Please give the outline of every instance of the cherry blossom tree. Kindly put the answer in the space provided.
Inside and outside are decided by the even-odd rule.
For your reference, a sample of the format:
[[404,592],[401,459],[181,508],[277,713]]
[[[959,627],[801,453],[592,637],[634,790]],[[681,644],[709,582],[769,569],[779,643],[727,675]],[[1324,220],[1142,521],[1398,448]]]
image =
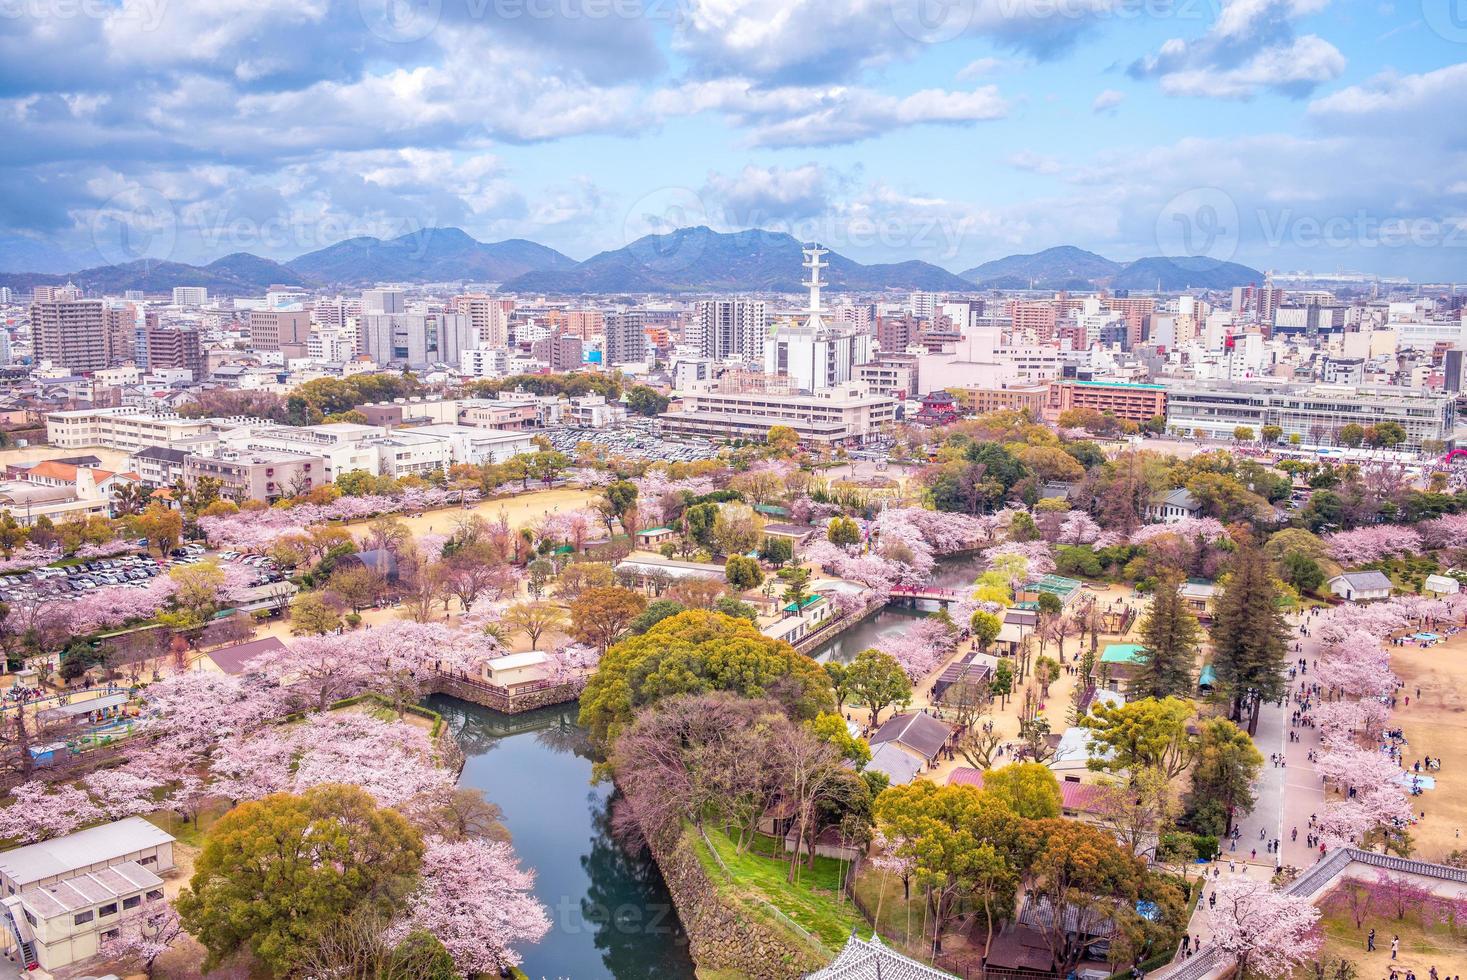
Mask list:
[[990,564],[1005,555],[1013,555],[1024,559],[1027,577],[1033,578],[1053,572],[1055,568],[1052,550],[1046,542],[1040,541],[1030,542],[1009,542],[987,549],[984,553],[985,560]]
[[1213,930],[1213,944],[1235,960],[1240,978],[1253,974],[1271,977],[1286,976],[1315,953],[1322,942],[1318,926],[1319,912],[1307,898],[1289,895],[1267,883],[1241,877],[1223,880],[1215,887],[1216,905],[1208,914]]
[[1131,534],[1130,543],[1134,545],[1143,545],[1156,538],[1165,535],[1174,535],[1185,540],[1201,539],[1209,543],[1219,540],[1227,534],[1226,529],[1220,521],[1214,518],[1183,518],[1173,522],[1144,525]]
[[12,803],[0,810],[0,837],[24,843],[30,843],[67,834],[83,826],[103,820],[105,815],[86,792],[68,785],[60,785],[53,789],[41,782],[28,782],[15,787],[10,791]]
[[136,959],[140,961],[149,980],[153,977],[155,962],[174,945],[184,931],[177,912],[170,903],[165,900],[151,902],[124,916],[110,931],[112,935],[101,943],[98,954],[108,959]]
[[452,956],[457,970],[466,975],[497,975],[522,962],[516,946],[540,941],[549,931],[551,923],[545,907],[533,896],[533,874],[521,868],[509,844],[477,838],[451,842],[434,836],[428,840],[420,873],[421,886],[408,903],[410,913],[400,929],[421,928],[436,936]]
[[373,676],[373,671],[362,659],[354,644],[355,636],[329,634],[296,639],[290,647],[268,651],[248,662],[247,672],[286,689],[307,710],[323,711],[333,702],[356,694],[365,689]]
[[1431,548],[1456,547],[1467,538],[1467,513],[1443,515],[1437,518],[1419,523],[1416,528],[1425,546]]
[[1399,525],[1378,525],[1330,534],[1325,539],[1332,557],[1341,564],[1349,566],[1365,564],[1398,555],[1412,554],[1421,551],[1423,544],[1421,535],[1411,528]]
[[931,672],[952,652],[956,642],[956,636],[943,621],[935,617],[929,617],[917,621],[905,629],[882,636],[875,644],[877,649],[893,657],[902,667],[910,679],[917,681]]

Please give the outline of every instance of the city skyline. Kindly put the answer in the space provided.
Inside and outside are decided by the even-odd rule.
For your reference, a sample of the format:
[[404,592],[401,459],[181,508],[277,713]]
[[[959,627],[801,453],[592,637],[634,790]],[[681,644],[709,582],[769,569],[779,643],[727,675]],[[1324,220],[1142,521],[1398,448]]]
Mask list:
[[158,0],[71,6],[55,2],[11,6],[0,77],[13,152],[4,165],[0,271],[65,271],[146,256],[201,263],[238,250],[284,260],[346,238],[458,225],[482,241],[527,237],[580,260],[651,232],[692,225],[785,230],[865,262],[920,258],[955,272],[1001,256],[1069,243],[1123,260],[1158,254],[1199,254],[1268,269],[1354,270],[1426,281],[1458,279],[1467,232],[1461,125],[1467,78],[1467,24],[1459,24],[1449,0],[1358,8],[1317,0],[1133,3],[1126,0],[774,3],[757,0],[447,0],[177,5]]

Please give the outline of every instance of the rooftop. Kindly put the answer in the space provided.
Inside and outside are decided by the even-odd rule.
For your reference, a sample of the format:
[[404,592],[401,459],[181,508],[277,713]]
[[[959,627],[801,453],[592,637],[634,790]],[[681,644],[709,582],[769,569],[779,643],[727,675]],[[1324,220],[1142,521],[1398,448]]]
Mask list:
[[38,917],[47,919],[84,909],[147,889],[162,888],[163,882],[158,876],[135,862],[127,861],[46,885],[31,885],[21,889],[20,896],[23,903]]
[[1144,647],[1139,644],[1107,644],[1099,662],[1107,664],[1138,664],[1143,662]]
[[64,836],[0,853],[0,874],[21,886],[47,878],[68,874],[78,869],[111,862],[122,856],[173,842],[175,838],[140,817],[131,817],[111,823],[86,829]]
[[205,656],[215,664],[224,674],[235,675],[243,673],[249,661],[263,654],[277,650],[287,650],[287,646],[277,637],[267,637],[262,639],[210,651]]

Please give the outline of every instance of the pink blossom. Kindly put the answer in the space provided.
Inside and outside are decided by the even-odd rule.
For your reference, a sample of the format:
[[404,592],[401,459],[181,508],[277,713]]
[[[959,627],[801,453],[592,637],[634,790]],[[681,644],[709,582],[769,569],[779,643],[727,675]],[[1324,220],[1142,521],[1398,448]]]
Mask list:
[[1417,553],[1422,550],[1422,538],[1414,529],[1398,525],[1378,525],[1330,534],[1325,539],[1330,549],[1331,556],[1342,564],[1349,566],[1365,564],[1398,555]]
[[408,901],[409,919],[403,926],[423,929],[436,936],[452,956],[457,970],[466,975],[496,975],[522,961],[514,946],[537,942],[549,932],[551,923],[546,910],[533,894],[533,875],[521,868],[509,844],[475,838],[452,843],[436,837],[429,839],[423,861],[419,891]]
[[183,931],[177,912],[168,901],[152,901],[119,919],[109,932],[112,936],[101,943],[99,954],[109,960],[136,958],[148,966],[169,950]]
[[1048,544],[1042,541],[1031,542],[1010,542],[998,545],[984,551],[984,558],[991,565],[996,559],[1005,555],[1016,555],[1024,559],[1026,564],[1026,574],[1030,579],[1054,572],[1055,568],[1052,550]]
[[1214,518],[1183,518],[1178,521],[1144,525],[1131,534],[1130,543],[1134,545],[1142,545],[1160,536],[1171,534],[1186,540],[1194,540],[1200,537],[1209,544],[1226,536],[1226,529],[1220,521]]
[[105,812],[95,804],[87,793],[70,785],[62,784],[51,790],[43,782],[28,782],[15,787],[10,791],[12,803],[0,810],[0,837],[28,843],[68,834],[77,829],[105,818]]
[[1215,888],[1216,906],[1210,909],[1208,917],[1213,929],[1212,943],[1236,961],[1240,973],[1256,973],[1272,977],[1289,975],[1297,965],[1313,956],[1321,941],[1317,928],[1319,912],[1307,898],[1290,895],[1265,882],[1239,877],[1221,881]]
[[911,679],[915,682],[930,673],[950,655],[956,644],[956,636],[940,618],[928,617],[919,620],[904,630],[885,635],[878,640],[876,648],[890,655],[900,664]]

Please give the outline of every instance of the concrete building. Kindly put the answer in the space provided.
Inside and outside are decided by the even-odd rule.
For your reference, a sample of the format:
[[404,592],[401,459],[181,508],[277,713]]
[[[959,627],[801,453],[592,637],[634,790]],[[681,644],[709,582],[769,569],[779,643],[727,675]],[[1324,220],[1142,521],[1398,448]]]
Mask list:
[[503,431],[466,425],[444,424],[432,424],[411,429],[413,435],[440,438],[448,443],[450,461],[455,464],[481,465],[485,463],[500,463],[518,454],[535,452],[535,447],[530,433]]
[[181,369],[189,372],[191,380],[198,381],[204,378],[204,368],[200,336],[197,330],[168,327],[148,326],[139,332],[140,359],[145,358],[145,367],[152,372],[173,369]]
[[1162,385],[1099,381],[1076,381],[1065,380],[1049,383],[1044,417],[1053,421],[1070,409],[1090,409],[1142,424],[1152,418],[1166,415],[1167,389]]
[[553,372],[563,372],[577,370],[584,365],[584,344],[581,338],[566,332],[558,332],[533,342],[532,347],[532,354],[547,365]]
[[740,360],[759,361],[763,359],[765,342],[769,332],[769,314],[765,302],[757,300],[736,299],[700,301],[697,305],[689,338],[697,343],[700,356],[718,360]]
[[208,292],[206,287],[180,286],[172,288],[172,302],[174,306],[203,306],[208,300]]
[[47,413],[47,443],[65,449],[100,447],[132,452],[151,446],[178,447],[193,447],[201,439],[214,435],[221,427],[220,420],[183,418],[175,415],[145,413],[125,408],[98,408]]
[[471,330],[477,335],[478,342],[475,346],[480,349],[503,350],[509,344],[509,312],[513,309],[514,301],[482,294],[468,294],[455,297],[451,305],[451,311],[466,316]]
[[647,360],[648,346],[643,315],[640,310],[616,310],[606,312],[604,319],[604,338],[603,365],[609,367],[622,364],[635,363]]
[[865,443],[895,422],[898,403],[893,397],[874,393],[870,389],[855,382],[811,393],[781,394],[762,392],[721,392],[695,389],[673,392],[684,410],[661,415],[662,430],[670,434],[693,435],[716,439],[764,439],[772,426],[781,425],[792,427],[804,441],[825,445]]
[[228,430],[219,435],[220,445],[237,452],[281,452],[321,458],[324,468],[320,483],[328,483],[345,473],[360,470],[374,476],[380,475],[380,452],[375,446],[366,444],[369,439],[386,435],[388,431],[380,426],[349,423],[326,423],[312,426],[290,426],[271,424],[246,425]]
[[399,430],[388,435],[372,438],[368,443],[378,448],[381,475],[397,478],[408,475],[424,476],[436,470],[447,471],[452,462],[450,447],[447,440],[430,436],[418,435],[409,430]]
[[378,365],[399,364],[412,368],[438,364],[458,365],[462,351],[478,347],[478,332],[466,314],[444,312],[410,313],[376,313],[367,311],[364,293],[364,310],[359,323],[359,350]]
[[1,930],[5,951],[26,967],[33,965],[52,973],[97,954],[100,944],[129,912],[164,900],[162,879],[157,874],[173,869],[172,836],[137,816],[0,853],[0,884],[6,929]]
[[1398,422],[1408,435],[1403,449],[1420,449],[1423,442],[1434,441],[1451,446],[1456,431],[1456,395],[1395,386],[1347,386],[1255,383],[1249,384],[1189,382],[1170,385],[1167,390],[1167,428],[1181,434],[1198,434],[1213,438],[1231,438],[1235,427],[1248,426],[1259,432],[1264,425],[1279,425],[1286,439],[1295,434],[1307,445],[1337,445],[1339,430],[1348,423],[1368,426],[1387,421]]
[[30,305],[30,320],[33,340],[34,358],[37,363],[44,361],[77,373],[94,371],[108,367],[110,347],[105,326],[102,300],[72,299],[37,300]]
[[308,356],[308,344],[311,327],[311,315],[307,310],[267,309],[249,311],[248,318],[251,348],[258,351],[278,351],[287,359]]
[[145,485],[153,487],[165,487],[173,485],[185,475],[185,461],[189,453],[183,449],[153,446],[136,451],[128,457],[127,464]]
[[1028,411],[1036,418],[1041,416],[1048,398],[1048,385],[1042,384],[1002,388],[960,387],[949,389],[965,413],[977,415],[1004,410]]
[[220,448],[210,455],[190,454],[185,461],[185,481],[191,485],[206,476],[222,483],[221,495],[234,501],[257,500],[269,502],[285,497],[297,496],[327,483],[325,460],[319,455],[267,450],[239,450]]

